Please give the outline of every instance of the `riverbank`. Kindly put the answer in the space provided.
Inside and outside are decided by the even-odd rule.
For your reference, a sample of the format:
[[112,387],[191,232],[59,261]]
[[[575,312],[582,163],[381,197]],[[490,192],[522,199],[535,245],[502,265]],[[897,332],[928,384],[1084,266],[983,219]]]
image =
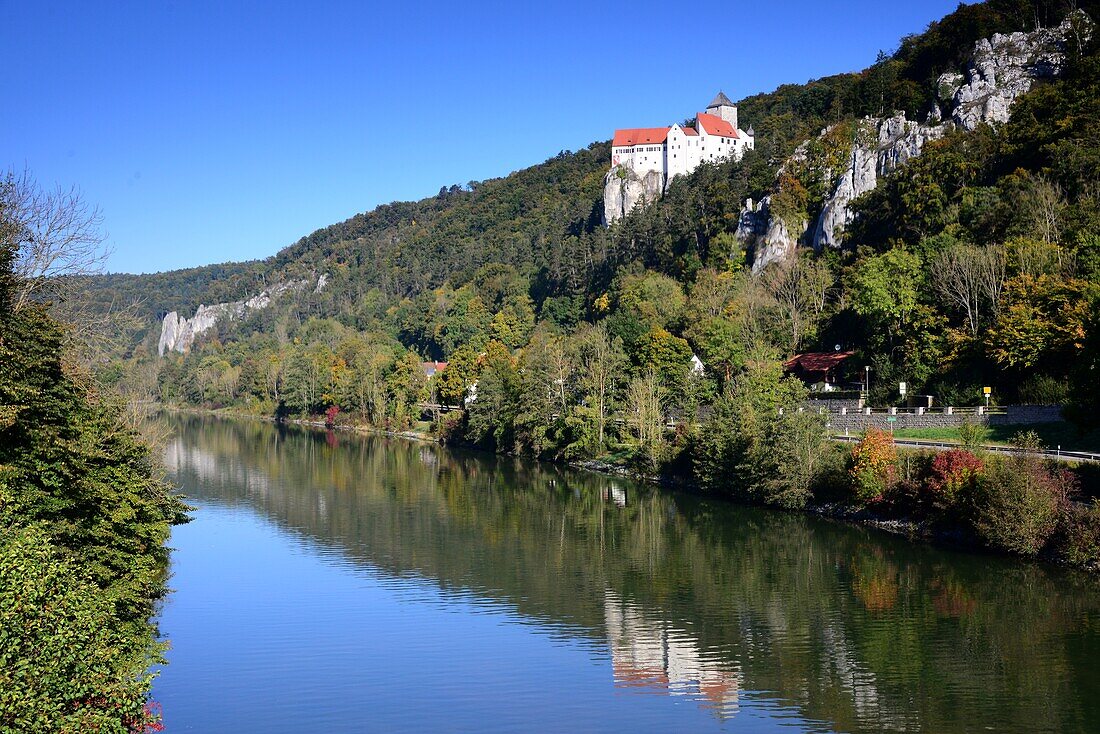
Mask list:
[[[879,494],[859,502],[841,498],[847,492],[834,486],[817,492],[796,508],[770,505],[771,509],[799,512],[845,524],[875,529],[913,541],[978,552],[1037,559],[1053,564],[1095,572],[1100,571],[1100,506],[1077,501],[1070,494],[1081,482],[1063,469],[1050,469],[1037,457],[976,456],[960,450],[949,452],[949,463],[969,459],[977,465],[941,468],[938,479],[933,478],[934,457],[927,450],[903,450],[877,469],[883,487]],[[528,458],[623,478],[741,504],[770,506],[766,503],[732,493],[709,491],[684,472],[640,472],[626,451],[597,458],[569,461]],[[442,443],[483,452],[485,448],[463,441],[445,441],[431,429],[431,423],[422,420],[412,429],[395,431],[343,420],[330,423],[323,419],[274,417],[239,410],[165,407],[169,410],[235,419],[243,418],[431,443]],[[978,483],[984,464],[999,471],[1009,484],[1012,478],[1032,473],[1041,491],[1039,495],[1015,496],[983,496]],[[855,450],[838,444],[831,452],[836,465],[829,481],[836,485],[850,480],[853,470],[842,467]],[[977,526],[983,503],[1001,503],[991,525]],[[950,501],[939,495],[947,485],[953,485]],[[1012,469],[1005,465],[1015,460],[1021,465]],[[1064,482],[1065,487],[1045,486]],[[906,474],[897,476],[902,465]],[[931,487],[937,480],[944,486]]]

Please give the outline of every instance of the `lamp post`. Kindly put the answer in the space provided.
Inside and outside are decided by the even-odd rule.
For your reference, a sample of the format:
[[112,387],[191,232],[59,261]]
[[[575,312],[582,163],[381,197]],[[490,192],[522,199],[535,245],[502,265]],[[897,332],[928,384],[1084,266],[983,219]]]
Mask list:
[[869,365],[865,367],[865,393],[869,394],[869,373],[870,369]]

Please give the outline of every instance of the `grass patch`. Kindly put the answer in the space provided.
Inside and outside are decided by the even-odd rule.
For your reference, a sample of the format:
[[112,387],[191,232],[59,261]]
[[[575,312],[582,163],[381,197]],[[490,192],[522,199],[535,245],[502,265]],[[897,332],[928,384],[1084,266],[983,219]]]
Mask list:
[[[1073,424],[1066,422],[1053,422],[1053,423],[998,425],[988,427],[985,443],[997,445],[1009,445],[1016,434],[1023,431],[1035,431],[1047,447],[1053,449],[1061,445],[1062,450],[1073,451],[1100,452],[1100,430],[1082,433]],[[951,442],[961,442],[958,428],[916,428],[895,430],[894,435],[898,438]]]

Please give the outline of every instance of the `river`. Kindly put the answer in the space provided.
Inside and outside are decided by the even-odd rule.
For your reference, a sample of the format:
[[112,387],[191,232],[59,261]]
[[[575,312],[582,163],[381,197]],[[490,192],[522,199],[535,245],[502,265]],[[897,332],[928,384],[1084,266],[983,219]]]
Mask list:
[[153,689],[169,732],[826,732],[1099,731],[1100,712],[1100,583],[1092,577],[1005,558],[940,549],[816,518],[728,504],[566,468],[400,440],[199,417],[179,417],[165,457],[171,474],[195,509],[193,522],[173,530],[171,594],[158,621],[172,648]]

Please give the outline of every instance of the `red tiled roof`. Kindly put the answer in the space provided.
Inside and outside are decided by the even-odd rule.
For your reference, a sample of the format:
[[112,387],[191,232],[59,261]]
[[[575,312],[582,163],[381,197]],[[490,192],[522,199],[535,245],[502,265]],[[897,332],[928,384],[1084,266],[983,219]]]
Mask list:
[[444,371],[447,367],[448,363],[443,361],[435,361],[431,362],[422,362],[422,367],[426,375],[430,376],[436,373]]
[[660,144],[664,143],[667,137],[670,127],[663,127],[661,128],[645,128],[616,130],[612,141],[613,146],[630,146],[644,144]]
[[799,367],[803,370],[809,372],[825,372],[840,364],[855,354],[854,350],[839,352],[805,353],[796,355],[784,363],[784,367],[789,370]]
[[705,113],[698,113],[696,122],[707,134],[734,138],[738,138],[738,133],[729,122],[717,116]]
[[699,134],[695,128],[691,127],[682,128],[684,133],[688,136],[698,136]]

